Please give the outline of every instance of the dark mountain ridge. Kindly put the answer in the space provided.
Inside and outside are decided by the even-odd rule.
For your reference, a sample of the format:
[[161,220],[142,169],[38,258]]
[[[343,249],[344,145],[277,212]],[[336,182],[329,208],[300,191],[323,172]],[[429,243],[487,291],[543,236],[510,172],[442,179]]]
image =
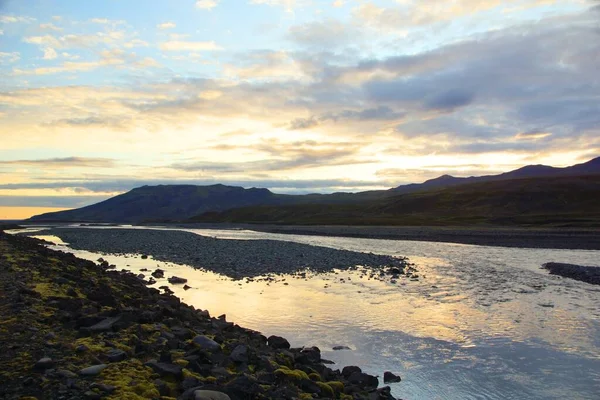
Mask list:
[[[560,183],[564,186],[571,179],[575,179],[579,176],[600,174],[600,156],[588,162],[564,168],[558,168],[540,165],[532,165],[498,175],[462,178],[445,175],[417,184],[409,184],[386,190],[346,193],[295,195],[276,194],[265,188],[244,188],[219,184],[210,186],[178,185],[143,186],[101,202],[77,209],[38,215],[31,218],[31,222],[121,222],[127,223],[185,221],[206,214],[215,221],[236,214],[236,219],[241,218],[240,214],[227,212],[236,209],[251,209],[255,207],[264,207],[274,213],[280,212],[282,207],[295,207],[318,210],[320,206],[335,215],[344,210],[353,209],[353,218],[366,217],[372,207],[389,202],[401,195],[423,192],[434,192],[440,189],[490,182],[515,181],[526,179],[537,179],[536,184],[544,185],[544,180],[550,178],[564,178]],[[489,198],[502,198],[502,191],[510,188],[511,184],[488,188],[493,191],[485,195]],[[314,213],[309,215],[300,212],[308,221]],[[255,218],[250,211],[247,218]],[[434,202],[429,207],[440,206]],[[265,220],[274,219],[266,215]],[[453,201],[462,201],[459,197]],[[582,190],[581,185],[575,190]],[[287,220],[289,216],[281,219]],[[380,211],[384,214],[388,211]]]
[[451,175],[443,175],[439,177],[428,180],[420,184],[414,184],[402,185],[389,190],[399,193],[410,193],[419,190],[434,188],[450,187],[470,183],[496,181],[514,179],[571,176],[594,174],[600,173],[600,157],[597,157],[587,162],[583,163],[561,168],[538,164],[536,165],[529,165],[507,172],[496,175],[492,175],[465,177],[455,177]]

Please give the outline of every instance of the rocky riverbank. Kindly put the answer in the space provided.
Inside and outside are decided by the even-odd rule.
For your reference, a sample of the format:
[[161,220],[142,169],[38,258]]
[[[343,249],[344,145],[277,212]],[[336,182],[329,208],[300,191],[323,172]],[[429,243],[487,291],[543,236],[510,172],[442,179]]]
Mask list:
[[600,250],[600,229],[596,228],[525,228],[494,227],[486,226],[365,226],[317,225],[305,226],[295,225],[251,224],[221,224],[196,223],[192,224],[174,224],[180,228],[235,229],[245,229],[273,233],[303,235],[349,237],[358,238],[440,242],[490,246],[526,248],[583,249],[592,250]]
[[200,400],[255,399],[393,399],[388,387],[378,388],[380,379],[362,372],[359,367],[346,367],[341,371],[332,369],[325,365],[317,347],[292,348],[286,339],[274,336],[267,337],[229,322],[224,317],[214,318],[207,312],[181,303],[178,298],[147,287],[139,278],[130,273],[113,271],[69,254],[47,249],[31,238],[10,236],[0,231],[0,340],[3,350],[0,354],[0,397],[8,399],[196,399]]
[[152,255],[154,259],[188,265],[208,270],[237,279],[268,274],[287,274],[308,268],[316,272],[326,272],[331,270],[352,268],[357,265],[368,267],[373,271],[379,272],[392,268],[400,275],[408,266],[407,259],[356,252],[275,240],[241,240],[219,239],[201,236],[193,233],[172,230],[129,229],[59,228],[54,228],[33,233],[31,235],[53,235],[68,243],[71,248],[106,253]]
[[600,285],[600,267],[594,266],[585,266],[563,263],[550,262],[543,264],[542,267],[550,272],[550,274],[557,275],[568,278],[585,282],[596,285]]

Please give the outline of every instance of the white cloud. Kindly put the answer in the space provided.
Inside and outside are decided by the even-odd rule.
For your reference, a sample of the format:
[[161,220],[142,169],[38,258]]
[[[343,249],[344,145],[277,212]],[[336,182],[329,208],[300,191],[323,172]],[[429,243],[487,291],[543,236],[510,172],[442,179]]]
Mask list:
[[105,18],[92,18],[90,21],[90,22],[99,24],[108,25],[108,24],[115,25],[125,24],[126,22],[122,20],[112,20]]
[[44,30],[53,31],[62,31],[63,29],[51,23],[44,23],[39,25],[40,29]]
[[218,5],[220,0],[199,0],[197,1],[196,2],[196,7],[200,9],[203,9],[210,10],[214,8]]
[[170,41],[164,42],[159,45],[160,49],[164,51],[210,51],[223,50],[223,48],[219,46],[213,41],[202,42],[180,41]]
[[163,22],[165,23],[158,24],[157,27],[158,29],[163,30],[171,29],[176,27],[176,24],[172,22]]
[[13,63],[19,60],[20,58],[20,53],[18,52],[0,52],[0,64],[7,63]]
[[44,54],[43,59],[47,60],[51,60],[57,58],[57,53],[53,48],[49,47],[44,49]]
[[1,17],[0,15],[0,23],[30,23],[36,21],[36,19],[34,18],[23,16],[2,15]]
[[292,13],[296,7],[300,6],[305,4],[307,2],[300,0],[250,0],[250,4],[264,5],[284,7],[286,11]]
[[128,48],[139,47],[147,47],[149,46],[148,42],[145,41],[140,39],[134,39],[124,44],[124,47]]

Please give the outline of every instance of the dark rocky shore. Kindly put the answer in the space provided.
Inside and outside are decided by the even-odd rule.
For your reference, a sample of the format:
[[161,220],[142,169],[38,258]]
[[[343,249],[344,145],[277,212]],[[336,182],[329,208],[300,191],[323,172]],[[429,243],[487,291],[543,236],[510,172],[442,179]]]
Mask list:
[[31,235],[56,235],[69,244],[70,248],[107,253],[126,253],[149,254],[158,260],[184,264],[208,270],[237,279],[275,273],[291,273],[307,268],[317,272],[326,272],[335,269],[348,269],[358,265],[377,270],[393,267],[401,273],[408,264],[406,260],[401,258],[335,249],[283,241],[267,240],[239,240],[219,239],[201,236],[193,233],[170,230],[124,229],[64,228],[55,228],[33,233]]
[[543,264],[542,267],[550,272],[550,274],[556,275],[597,285],[600,285],[600,267],[590,266],[585,266],[563,263],[550,262]]
[[200,400],[255,399],[393,399],[389,387],[378,388],[380,379],[362,372],[359,367],[345,367],[342,371],[330,369],[322,362],[318,347],[291,348],[286,339],[273,336],[268,338],[257,332],[245,329],[226,321],[225,317],[211,318],[208,312],[181,303],[178,298],[147,287],[132,273],[112,271],[72,255],[47,249],[34,239],[0,233],[0,341],[3,350],[0,354],[0,399],[196,399]]
[[359,238],[399,240],[441,242],[490,246],[531,248],[577,249],[600,250],[600,229],[562,228],[519,228],[466,226],[462,227],[454,226],[366,226],[318,225],[310,226],[259,224],[176,224],[176,226],[185,228],[246,229],[264,232],[287,234],[348,237]]

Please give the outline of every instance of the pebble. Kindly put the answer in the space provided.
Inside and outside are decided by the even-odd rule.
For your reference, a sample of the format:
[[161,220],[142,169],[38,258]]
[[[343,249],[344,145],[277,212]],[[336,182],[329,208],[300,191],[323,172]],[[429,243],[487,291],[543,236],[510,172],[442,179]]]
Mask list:
[[79,375],[86,376],[94,376],[99,374],[108,366],[105,364],[99,364],[82,369],[79,371]]

